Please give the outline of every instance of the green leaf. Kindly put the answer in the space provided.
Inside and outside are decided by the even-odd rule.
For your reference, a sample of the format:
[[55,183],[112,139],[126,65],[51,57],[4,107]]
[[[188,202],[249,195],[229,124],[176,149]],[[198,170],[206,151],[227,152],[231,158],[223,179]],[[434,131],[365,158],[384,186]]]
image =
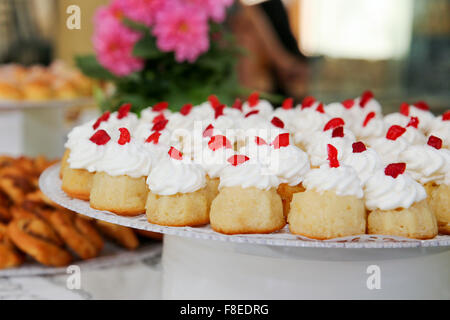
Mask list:
[[77,66],[86,76],[98,79],[116,81],[120,79],[111,73],[98,63],[97,58],[93,55],[89,55],[85,56],[75,56],[75,62]]
[[146,59],[156,59],[160,58],[166,54],[162,52],[157,48],[155,38],[152,36],[148,35],[146,36],[145,36],[140,40],[136,43],[133,49],[133,54],[134,56]]

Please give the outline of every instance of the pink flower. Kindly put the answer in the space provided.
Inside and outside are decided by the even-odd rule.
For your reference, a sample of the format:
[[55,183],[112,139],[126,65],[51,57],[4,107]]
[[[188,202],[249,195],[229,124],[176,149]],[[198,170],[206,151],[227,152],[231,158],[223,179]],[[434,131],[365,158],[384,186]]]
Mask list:
[[157,12],[163,7],[168,0],[116,0],[112,3],[121,9],[126,17],[137,22],[144,24],[149,27],[153,25],[154,23]]
[[123,12],[114,4],[107,7],[103,7],[98,10],[94,18],[95,30],[93,37],[93,43],[97,58],[100,64],[114,74],[118,76],[126,76],[133,72],[141,70],[144,65],[144,61],[133,56],[132,53],[135,43],[141,38],[141,34],[126,27],[121,23],[121,19]]
[[192,63],[203,53],[209,49],[208,26],[207,17],[204,12],[195,6],[185,5],[177,1],[167,5],[160,11],[156,14],[156,21],[153,32],[157,39],[157,45],[160,50],[165,52],[174,51],[176,60],[179,62],[188,61]]
[[208,3],[206,7],[207,9],[207,15],[214,21],[218,23],[220,23],[224,21],[226,16],[226,9],[232,5],[233,1],[234,0],[207,0]]

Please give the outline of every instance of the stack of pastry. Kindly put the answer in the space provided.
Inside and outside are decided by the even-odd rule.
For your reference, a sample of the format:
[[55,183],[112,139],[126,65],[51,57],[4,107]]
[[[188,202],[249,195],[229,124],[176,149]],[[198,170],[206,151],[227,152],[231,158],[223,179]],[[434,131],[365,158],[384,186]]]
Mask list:
[[[6,268],[17,267],[26,261],[27,256],[42,264],[50,266],[64,266],[70,264],[75,258],[73,254],[80,259],[88,259],[96,257],[100,254],[104,243],[103,236],[116,242],[125,248],[132,250],[139,246],[139,240],[135,231],[129,228],[85,218],[57,205],[47,198],[38,188],[38,179],[41,172],[53,163],[42,157],[32,159],[23,157],[16,158],[0,156],[0,269]],[[158,235],[143,234],[148,237],[158,237]]]
[[[224,106],[214,94],[199,106],[184,105],[179,112],[171,112],[164,101],[143,110],[139,118],[131,112],[129,105],[122,106],[118,112],[104,114],[70,132],[61,172],[64,191],[73,197],[89,201],[92,207],[110,211],[120,215],[137,215],[145,212],[151,223],[170,226],[195,226],[210,223],[214,230],[228,234],[274,232],[288,223],[292,233],[323,239],[366,233],[378,233],[416,238],[431,238],[436,235],[434,223],[441,233],[449,234],[450,208],[448,140],[450,113],[435,117],[424,102],[401,105],[399,112],[384,116],[381,112],[381,106],[369,90],[358,97],[326,105],[311,96],[295,107],[292,99],[286,99],[280,108],[275,108],[255,93],[242,103],[238,98],[232,106]],[[413,211],[416,222],[405,232],[404,219]],[[392,166],[406,166],[399,177],[393,177]],[[394,227],[380,228],[384,220],[393,222]],[[389,210],[395,210],[402,219],[392,219]],[[394,189],[379,187],[383,181],[392,185]],[[425,185],[428,195],[423,193],[420,184]],[[435,221],[430,217],[430,207]]]
[[87,97],[92,95],[93,83],[90,79],[84,76],[81,72],[66,65],[60,61],[55,61],[49,67],[39,66],[25,67],[18,65],[12,64],[0,66],[0,100],[17,100],[40,101],[55,99],[57,100],[72,99],[80,97]]

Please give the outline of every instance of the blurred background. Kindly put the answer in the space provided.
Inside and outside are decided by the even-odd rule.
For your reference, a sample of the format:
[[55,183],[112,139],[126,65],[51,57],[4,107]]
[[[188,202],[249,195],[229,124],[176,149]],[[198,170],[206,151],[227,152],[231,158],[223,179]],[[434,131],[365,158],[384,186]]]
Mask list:
[[[450,0],[319,0],[247,1],[234,5],[228,23],[239,41],[249,52],[239,61],[239,78],[241,83],[251,88],[300,98],[309,93],[326,102],[337,101],[358,95],[365,89],[372,89],[387,112],[394,111],[403,100],[413,101],[425,99],[436,113],[448,107],[450,99],[449,83],[450,67]],[[106,0],[0,0],[0,63],[16,62],[28,65],[37,63],[48,64],[55,59],[61,59],[72,65],[74,55],[93,52],[91,40],[93,29],[92,20],[95,9],[100,5],[107,4]],[[81,9],[81,30],[66,29],[67,6],[77,4]],[[285,6],[283,13],[277,2]]]

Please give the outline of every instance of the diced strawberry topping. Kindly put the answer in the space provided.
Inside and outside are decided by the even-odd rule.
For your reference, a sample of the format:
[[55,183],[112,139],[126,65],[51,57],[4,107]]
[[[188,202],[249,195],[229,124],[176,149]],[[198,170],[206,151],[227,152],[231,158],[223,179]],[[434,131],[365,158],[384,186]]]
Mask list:
[[409,123],[408,122],[407,127],[413,127],[417,129],[419,124],[419,118],[417,117],[411,117]]
[[237,109],[241,111],[242,111],[242,105],[243,105],[241,100],[238,98],[236,98],[232,106],[233,109]]
[[446,111],[442,116],[442,121],[449,121],[450,119],[450,110]]
[[415,107],[421,110],[428,111],[429,111],[430,108],[429,107],[427,103],[423,101],[419,101],[414,104]]
[[218,98],[214,95],[210,95],[208,98],[208,100],[210,103],[213,109],[217,108],[220,104],[221,106],[221,104]]
[[323,103],[321,103],[317,106],[316,111],[320,113],[325,113],[324,107]]
[[169,120],[165,119],[167,120],[163,120],[155,123],[151,129],[151,131],[160,131],[164,130],[166,126],[169,121]]
[[218,106],[214,109],[215,113],[215,119],[216,119],[224,114],[224,110],[226,106],[223,104],[222,104]]
[[438,137],[431,135],[428,140],[427,143],[429,145],[437,149],[441,149],[442,147],[442,139],[441,139]]
[[364,143],[360,141],[356,142],[352,144],[353,153],[361,153],[365,151],[366,151],[366,147]]
[[363,127],[366,127],[367,125],[370,121],[371,120],[376,116],[375,112],[369,112],[365,118],[364,122],[363,123]]
[[129,130],[126,128],[119,128],[120,134],[120,136],[118,140],[118,144],[123,145],[130,142],[131,138],[131,136]]
[[104,130],[98,130],[93,134],[89,140],[94,143],[98,145],[105,145],[111,139],[107,132]]
[[161,135],[161,133],[157,131],[154,132],[147,138],[145,142],[148,143],[158,144],[159,143],[159,139]]
[[173,147],[170,147],[170,149],[168,153],[171,158],[177,160],[182,160],[183,156],[182,158],[182,153],[180,151]]
[[405,102],[403,102],[402,104],[401,102],[400,109],[400,114],[404,115],[405,116],[409,116],[409,104]]
[[333,145],[329,144],[327,146],[328,159],[329,161],[329,166],[332,168],[336,168],[340,166],[338,159],[338,151]]
[[212,124],[209,124],[206,128],[203,133],[203,137],[212,137],[214,128]]
[[244,117],[246,118],[252,115],[258,114],[259,112],[259,110],[253,110],[251,111],[246,114],[245,115]]
[[307,108],[312,107],[312,106],[316,101],[315,97],[311,96],[306,96],[303,100],[301,105],[301,109],[303,109]]
[[280,119],[277,117],[273,117],[271,121],[272,125],[274,125],[276,127],[280,128],[284,128],[284,122]]
[[109,121],[110,113],[111,112],[107,111],[101,115],[96,121],[93,126],[94,131],[95,130],[100,126],[101,122]]
[[288,146],[290,142],[289,140],[290,138],[289,133],[283,133],[281,134],[280,134],[275,138],[271,144],[274,148],[275,149],[279,149],[279,148]]
[[259,93],[257,92],[253,92],[248,98],[248,100],[247,100],[250,107],[255,107],[259,102]]
[[398,125],[392,125],[388,130],[387,135],[386,133],[386,138],[390,140],[395,140],[406,132],[406,130],[405,128]]
[[364,108],[367,103],[374,97],[373,93],[371,91],[367,90],[362,95],[359,103],[360,107]]
[[161,111],[161,113],[157,115],[157,116],[153,118],[152,122],[153,124],[163,121],[167,120],[167,119],[163,113]]
[[355,102],[353,99],[350,99],[346,100],[341,103],[346,109],[350,109],[354,106]]
[[187,104],[186,104],[180,109],[180,113],[184,116],[187,116],[191,111],[193,107],[193,105],[189,103]]
[[231,165],[236,166],[237,166],[244,163],[251,159],[247,156],[243,155],[234,155],[227,159],[227,160]]
[[166,110],[168,108],[169,104],[168,102],[162,101],[164,102],[160,102],[156,104],[152,107],[152,110],[155,112],[160,112]]
[[119,108],[117,116],[117,120],[118,118],[119,120],[127,116],[129,116],[128,115],[130,111],[132,106],[131,103],[127,103],[125,104],[124,104]]
[[330,120],[329,120],[324,127],[323,131],[327,131],[327,130],[336,128],[337,127],[344,126],[345,124],[344,120],[341,118],[334,118]]
[[282,106],[282,108],[286,110],[288,110],[293,108],[293,104],[294,102],[293,98],[287,98],[283,101]]
[[267,142],[263,139],[257,136],[256,138],[255,136],[255,143],[258,145],[267,145]]
[[208,143],[208,147],[212,150],[215,151],[221,148],[225,148],[230,149],[232,148],[232,145],[230,141],[223,135],[217,135],[212,137]]
[[385,173],[385,175],[393,177],[394,179],[398,177],[399,175],[404,173],[406,168],[406,163],[392,163],[388,165],[387,165],[384,171]]
[[340,126],[341,127],[337,127],[333,129],[332,134],[332,138],[339,137],[344,137],[344,127]]

